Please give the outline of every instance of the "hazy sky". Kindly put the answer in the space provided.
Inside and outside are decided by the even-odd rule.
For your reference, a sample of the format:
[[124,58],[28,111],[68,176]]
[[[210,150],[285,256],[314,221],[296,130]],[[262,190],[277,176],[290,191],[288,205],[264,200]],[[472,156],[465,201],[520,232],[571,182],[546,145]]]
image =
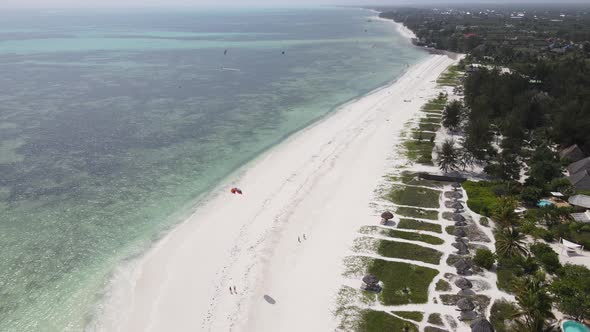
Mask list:
[[[253,5],[272,7],[278,6],[332,5],[392,5],[407,4],[411,5],[431,3],[438,3],[438,4],[463,2],[468,3],[510,3],[519,2],[517,3],[553,2],[549,0],[521,0],[517,1],[509,0],[465,0],[461,1],[455,0],[297,0],[299,1],[291,0],[0,0],[0,9],[15,7],[42,8],[85,7],[155,7],[198,6],[222,6],[243,7]],[[566,2],[576,2],[583,3],[589,0],[570,0]]]

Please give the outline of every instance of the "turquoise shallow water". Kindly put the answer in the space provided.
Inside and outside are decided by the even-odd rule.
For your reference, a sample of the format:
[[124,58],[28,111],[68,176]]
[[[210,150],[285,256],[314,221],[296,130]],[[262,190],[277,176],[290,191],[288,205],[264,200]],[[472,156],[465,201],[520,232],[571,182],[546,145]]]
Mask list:
[[113,267],[132,256],[140,253],[164,232],[185,216],[196,199],[241,165],[294,132],[325,115],[340,104],[365,93],[400,75],[404,69],[427,55],[409,46],[387,22],[367,20],[372,14],[360,9],[321,9],[225,11],[100,11],[20,12],[2,13],[0,24],[0,224],[0,331],[50,331],[81,330],[90,320]]

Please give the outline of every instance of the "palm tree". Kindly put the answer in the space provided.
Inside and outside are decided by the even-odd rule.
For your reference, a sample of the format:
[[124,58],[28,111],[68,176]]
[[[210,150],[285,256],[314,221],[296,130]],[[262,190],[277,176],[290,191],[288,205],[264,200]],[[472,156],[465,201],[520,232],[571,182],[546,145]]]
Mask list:
[[553,300],[548,291],[544,275],[535,275],[515,282],[514,288],[516,293],[516,300],[520,309],[515,315],[518,331],[531,332],[540,332],[548,330],[549,326],[547,326],[546,320],[555,316],[552,313],[552,304]]
[[438,156],[438,165],[441,170],[445,173],[449,172],[451,170],[455,170],[459,168],[459,154],[455,146],[454,140],[450,139],[446,139],[443,143],[440,150]]
[[527,255],[528,253],[524,243],[524,235],[519,232],[517,228],[511,227],[509,228],[504,228],[497,230],[495,235],[496,239],[496,254],[501,257],[513,257],[521,255]]
[[503,228],[515,226],[518,223],[519,217],[515,211],[516,206],[516,202],[513,198],[507,197],[502,197],[499,201],[497,206],[493,212],[492,218]]

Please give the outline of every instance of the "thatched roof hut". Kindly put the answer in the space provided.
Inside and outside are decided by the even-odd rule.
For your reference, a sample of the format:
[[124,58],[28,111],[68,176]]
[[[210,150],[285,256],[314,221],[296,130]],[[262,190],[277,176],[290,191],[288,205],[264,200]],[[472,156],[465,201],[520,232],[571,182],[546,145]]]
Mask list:
[[460,202],[456,202],[452,204],[451,207],[452,208],[456,210],[460,210],[464,209],[464,207]]
[[387,211],[386,211],[381,214],[381,218],[386,221],[387,221],[393,218],[394,216],[391,212]]
[[454,188],[460,188],[461,186],[461,184],[457,182],[455,182],[450,185]]
[[475,311],[462,311],[460,315],[459,320],[464,321],[470,321],[475,319],[479,316],[478,315]]
[[467,223],[463,221],[458,221],[460,222],[457,222],[453,225],[457,227],[462,227],[467,226]]
[[471,323],[470,327],[472,332],[495,332],[495,331],[492,325],[489,321],[484,318],[480,318],[482,319],[478,319]]
[[458,222],[462,222],[466,221],[466,218],[462,215],[459,213],[453,213],[452,218],[453,221]]
[[462,228],[456,228],[454,231],[454,235],[457,237],[466,237],[467,234],[466,233],[464,229]]
[[362,278],[362,281],[368,285],[374,285],[379,283],[379,279],[376,276],[372,275],[367,275]]
[[454,199],[458,199],[463,198],[463,194],[460,192],[456,191],[446,192],[445,195],[446,197]]
[[467,245],[465,243],[461,242],[458,242],[454,243],[454,245],[458,250],[458,254],[461,255],[465,255],[469,254],[469,250]]
[[461,289],[469,289],[473,287],[473,286],[472,282],[465,278],[460,278],[456,280],[454,284]]
[[466,298],[461,298],[461,299],[457,301],[457,304],[458,310],[463,311],[471,311],[475,309],[475,305],[470,299]]
[[457,295],[462,296],[473,296],[477,294],[473,291],[474,290],[469,289],[463,289],[458,292]]

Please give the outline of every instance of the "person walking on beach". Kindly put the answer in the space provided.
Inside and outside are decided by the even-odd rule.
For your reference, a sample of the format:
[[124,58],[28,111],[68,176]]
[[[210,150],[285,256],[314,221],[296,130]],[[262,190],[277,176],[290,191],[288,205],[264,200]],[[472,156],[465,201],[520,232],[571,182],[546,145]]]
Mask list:
[[303,239],[306,240],[306,236],[304,232],[303,237]]
[[298,242],[301,243],[301,240],[299,236],[298,237]]
[[232,289],[231,285],[229,288],[231,296],[232,295],[234,294],[232,290]]
[[233,286],[233,290],[234,294],[238,295],[237,294],[237,291],[236,286]]

